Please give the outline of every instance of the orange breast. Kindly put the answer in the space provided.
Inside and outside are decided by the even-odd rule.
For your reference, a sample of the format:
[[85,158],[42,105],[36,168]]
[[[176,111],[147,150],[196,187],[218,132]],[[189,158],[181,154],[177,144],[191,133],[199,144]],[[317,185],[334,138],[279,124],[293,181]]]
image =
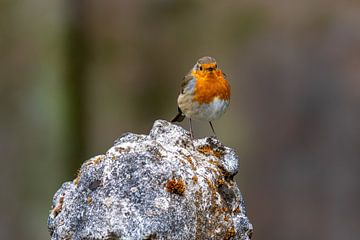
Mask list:
[[217,97],[222,100],[230,100],[230,85],[224,77],[220,69],[218,69],[211,72],[207,72],[195,71],[193,70],[192,74],[196,77],[195,91],[194,100],[201,104],[202,103],[209,103],[213,101],[215,97]]

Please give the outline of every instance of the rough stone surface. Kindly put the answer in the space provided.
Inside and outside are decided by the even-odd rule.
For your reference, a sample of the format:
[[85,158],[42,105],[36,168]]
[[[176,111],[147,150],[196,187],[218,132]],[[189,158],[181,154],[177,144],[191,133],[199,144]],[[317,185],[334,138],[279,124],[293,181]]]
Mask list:
[[187,131],[178,126],[162,120],[157,120],[154,125],[149,135],[141,135],[126,133],[116,140],[114,146],[109,149],[106,154],[94,157],[84,162],[75,180],[64,183],[54,196],[52,208],[48,220],[48,226],[52,239],[236,239],[250,239],[252,232],[252,226],[247,217],[244,203],[239,189],[233,178],[239,169],[238,158],[234,150],[224,146],[216,138],[192,139]]

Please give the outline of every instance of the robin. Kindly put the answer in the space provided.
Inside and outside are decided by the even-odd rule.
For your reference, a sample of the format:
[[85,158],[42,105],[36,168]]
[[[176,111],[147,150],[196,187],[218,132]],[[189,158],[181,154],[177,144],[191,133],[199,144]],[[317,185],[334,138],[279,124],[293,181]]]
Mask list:
[[191,138],[193,137],[192,124],[191,120],[195,119],[204,121],[208,121],[215,136],[216,136],[213,125],[212,125],[211,121],[219,118],[225,112],[229,105],[230,99],[230,86],[224,73],[218,67],[215,59],[211,57],[207,56],[199,59],[195,65],[183,79],[181,83],[181,90],[177,100],[178,104],[178,113],[171,122],[179,122],[183,121],[185,117],[189,118]]

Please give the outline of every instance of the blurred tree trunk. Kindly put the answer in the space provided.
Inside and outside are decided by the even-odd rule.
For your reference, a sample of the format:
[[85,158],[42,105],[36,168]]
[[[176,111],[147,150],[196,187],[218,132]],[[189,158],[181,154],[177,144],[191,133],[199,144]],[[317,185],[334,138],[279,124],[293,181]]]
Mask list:
[[65,33],[65,82],[66,106],[65,106],[67,114],[64,118],[67,126],[66,140],[67,152],[67,165],[66,167],[67,177],[73,177],[76,171],[80,166],[85,157],[86,151],[86,115],[85,101],[86,93],[86,74],[88,62],[89,51],[86,30],[87,19],[86,16],[86,2],[82,0],[68,0],[66,5],[67,19],[66,18],[67,23]]

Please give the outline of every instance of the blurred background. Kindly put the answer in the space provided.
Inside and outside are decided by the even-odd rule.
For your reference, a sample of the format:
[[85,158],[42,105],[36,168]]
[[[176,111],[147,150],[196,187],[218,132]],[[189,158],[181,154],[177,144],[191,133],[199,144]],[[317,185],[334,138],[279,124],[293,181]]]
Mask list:
[[[106,152],[116,138],[125,132],[148,134],[155,119],[171,119],[177,112],[176,101],[181,79],[201,56],[208,55],[215,57],[230,81],[232,88],[231,106],[226,114],[213,124],[222,142],[236,149],[241,158],[241,168],[237,180],[246,201],[249,217],[255,228],[253,239],[302,239],[358,239],[360,232],[359,204],[360,194],[360,3],[356,1],[307,0],[301,1],[260,0],[244,1],[146,0],[130,1],[81,1],[9,0],[0,2],[0,150],[1,156],[0,179],[0,239],[48,239],[47,218],[53,195],[63,182],[73,179],[82,162],[92,156]],[[195,122],[196,137],[210,136],[211,131],[207,123]],[[187,121],[182,126],[188,128]]]

